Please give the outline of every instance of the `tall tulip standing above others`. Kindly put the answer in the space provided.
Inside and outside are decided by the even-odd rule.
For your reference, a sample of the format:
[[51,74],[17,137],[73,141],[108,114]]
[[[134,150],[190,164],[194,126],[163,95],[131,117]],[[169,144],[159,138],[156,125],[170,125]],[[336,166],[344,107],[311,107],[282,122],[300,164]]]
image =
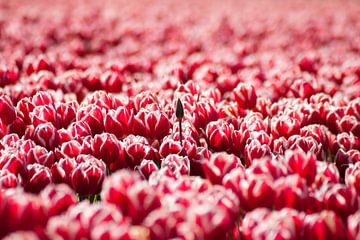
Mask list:
[[182,103],[180,99],[180,97],[177,102],[176,109],[176,116],[179,122],[179,131],[180,143],[182,147],[182,119],[184,116],[184,111]]

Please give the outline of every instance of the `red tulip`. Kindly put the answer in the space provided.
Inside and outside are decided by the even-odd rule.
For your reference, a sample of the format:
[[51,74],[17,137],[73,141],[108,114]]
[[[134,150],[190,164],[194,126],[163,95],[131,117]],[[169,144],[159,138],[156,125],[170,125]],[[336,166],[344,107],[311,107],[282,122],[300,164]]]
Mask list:
[[56,152],[57,157],[58,159],[64,157],[75,158],[82,153],[83,153],[83,149],[82,144],[75,140],[71,140],[61,144],[60,150]]
[[33,140],[38,144],[48,149],[48,150],[52,150],[58,145],[59,141],[59,135],[56,129],[53,125],[52,123],[48,122],[49,123],[44,123],[39,125],[35,128],[33,136]]
[[352,240],[354,240],[359,239],[360,235],[360,211],[357,211],[357,212],[347,218],[347,239]]
[[230,149],[231,143],[232,141],[231,136],[232,138],[232,133],[234,130],[232,126],[232,125],[227,124],[224,120],[216,120],[218,121],[211,122],[207,125],[206,129],[206,133],[207,141],[210,147],[214,150],[218,152],[223,151],[229,151]]
[[251,109],[255,107],[257,99],[257,94],[256,96],[255,88],[251,85],[249,85],[245,83],[239,83],[233,91],[234,95],[234,98],[237,103],[239,108],[246,109]]
[[253,160],[256,159],[262,158],[266,156],[269,156],[271,152],[271,150],[269,146],[265,144],[261,144],[257,139],[253,140],[251,139],[249,143],[246,144],[244,150],[245,166],[250,166]]
[[158,166],[151,160],[147,160],[145,159],[141,161],[140,165],[136,166],[135,168],[140,174],[144,179],[149,179],[150,175],[158,170]]
[[117,139],[115,135],[107,133],[103,133],[101,134],[97,134],[92,141],[91,146],[91,150],[93,155],[99,159],[100,159],[105,162],[106,165],[110,167],[112,165],[117,165],[121,168],[125,166],[124,156],[124,152],[123,148],[121,144]]
[[71,185],[71,182],[70,175],[73,170],[77,165],[75,159],[71,158],[62,158],[57,162],[52,165],[51,170],[52,179],[54,183],[66,183],[70,185]]
[[212,154],[209,160],[204,160],[202,164],[203,168],[206,178],[210,180],[213,184],[221,184],[223,179],[225,175],[235,168],[239,168],[243,169],[244,168],[241,163],[240,159],[234,155],[227,154],[227,153],[222,152],[220,153],[216,153]]
[[21,184],[19,181],[19,180],[15,174],[10,172],[9,170],[5,169],[1,170],[0,171],[0,189],[14,188]]
[[34,193],[38,193],[43,189],[49,184],[51,183],[52,179],[51,173],[49,168],[46,167],[35,163],[36,164],[27,165],[28,180],[25,187],[26,191]]
[[354,164],[350,164],[349,166],[346,170],[345,178],[345,182],[348,187],[354,189],[356,189],[357,193],[360,195],[360,173],[360,162],[358,162]]
[[76,113],[78,109],[78,103],[75,101],[70,101],[72,102],[60,103],[56,103],[55,106],[58,116],[61,120],[61,126],[65,128],[69,126],[70,124],[76,120]]
[[35,147],[29,149],[26,154],[26,162],[27,164],[31,164],[35,163],[43,165],[47,167],[51,167],[54,162],[54,157],[55,159],[54,153],[51,151],[47,151],[47,149],[43,147],[39,146],[35,146]]
[[16,110],[9,96],[5,95],[0,95],[0,108],[1,116],[0,118],[2,122],[6,125],[10,124],[14,121],[15,121],[17,114]]
[[176,174],[178,173],[182,175],[189,175],[190,171],[190,162],[188,157],[182,157],[178,155],[174,154],[171,154],[161,161],[161,168],[168,168],[168,171],[170,171],[172,175],[173,173]]
[[336,120],[336,124],[338,132],[344,132],[353,133],[355,136],[360,137],[360,124],[357,118],[353,116],[349,116],[347,115],[341,118],[341,120],[337,121]]
[[68,132],[73,138],[78,139],[78,138],[87,136],[92,135],[92,130],[89,125],[89,124],[84,121],[78,121],[70,124],[68,128]]
[[310,153],[305,154],[305,153],[301,151],[297,151],[293,152],[288,150],[285,154],[285,160],[287,164],[290,173],[296,174],[305,179],[308,185],[310,185],[314,182],[316,175],[316,156]]
[[291,175],[284,178],[278,179],[274,184],[274,188],[276,192],[274,203],[276,209],[289,208],[300,210],[306,210],[306,202],[308,198],[308,194],[306,180],[296,175]]
[[34,230],[38,228],[42,228],[45,226],[47,218],[46,217],[46,209],[43,203],[38,197],[25,193],[19,190],[11,192],[8,192],[4,200],[5,208],[4,206],[6,219],[5,224],[1,227],[7,232],[12,232],[18,230]]
[[106,174],[106,166],[102,161],[97,159],[93,157],[89,157],[84,161],[78,164],[73,170],[70,176],[71,185],[77,193],[78,193],[82,196],[92,195],[100,192],[103,181]]
[[328,210],[324,210],[319,213],[312,214],[305,217],[304,222],[304,231],[303,235],[304,239],[341,239],[345,239],[345,229],[340,217],[333,212]]
[[134,172],[127,170],[119,170],[112,174],[108,177],[104,181],[101,193],[101,199],[105,202],[114,204],[122,209],[126,207],[126,201],[127,193],[128,189],[138,181],[142,181],[140,175]]
[[340,183],[340,176],[339,172],[334,163],[330,163],[317,161],[316,163],[317,167],[317,173],[315,178],[314,185],[319,189],[323,186],[325,186],[329,184],[333,184]]
[[332,186],[325,192],[323,202],[324,200],[324,208],[330,210],[334,211],[336,213],[341,217],[345,219],[350,215],[357,211],[359,208],[359,200],[355,189],[349,188],[340,184],[337,184]]
[[293,135],[301,133],[300,132],[300,124],[299,120],[290,117],[285,115],[276,118],[272,118],[271,123],[271,134],[272,134],[274,138],[283,137],[288,138]]
[[155,209],[160,207],[161,205],[160,199],[154,188],[152,188],[147,182],[139,181],[132,185],[127,189],[126,198],[126,206],[119,206],[125,215],[131,218],[133,224],[140,224],[149,213]]
[[41,92],[37,92],[31,99],[32,99],[32,104],[35,106],[54,105],[55,103],[55,99],[53,95],[49,92],[47,91],[39,91]]
[[122,107],[119,107],[115,110],[109,110],[104,119],[104,125],[105,129],[107,132],[115,134],[117,138],[122,138],[131,133],[132,126],[134,117],[134,113],[132,109],[130,110],[125,107],[120,106]]
[[77,112],[76,119],[78,121],[87,123],[91,130],[91,133],[94,134],[100,133],[103,131],[104,127],[104,114],[101,108],[95,105],[87,105],[85,106],[80,106]]
[[240,200],[242,209],[246,211],[252,210],[258,207],[266,207],[271,208],[273,204],[276,192],[273,183],[270,178],[263,176],[249,176],[248,179],[241,180],[239,188],[240,188]]
[[59,128],[61,124],[61,117],[56,111],[55,107],[52,105],[44,105],[40,106],[36,106],[33,110],[29,115],[32,123],[33,123],[35,127],[41,124],[47,123],[47,122],[51,123],[57,128]]
[[136,115],[134,121],[133,129],[134,133],[143,136],[147,137],[150,139],[157,139],[159,140],[168,135],[170,130],[171,124],[166,115],[159,111],[152,111],[141,109]]
[[44,203],[47,209],[48,215],[49,217],[53,216],[58,215],[64,212],[71,206],[77,203],[77,200],[75,195],[73,192],[67,185],[63,184],[54,185],[50,184],[42,190],[40,194],[40,198]]
[[108,92],[121,92],[123,83],[125,82],[124,76],[112,71],[105,71],[100,77],[100,82],[101,82],[104,89]]

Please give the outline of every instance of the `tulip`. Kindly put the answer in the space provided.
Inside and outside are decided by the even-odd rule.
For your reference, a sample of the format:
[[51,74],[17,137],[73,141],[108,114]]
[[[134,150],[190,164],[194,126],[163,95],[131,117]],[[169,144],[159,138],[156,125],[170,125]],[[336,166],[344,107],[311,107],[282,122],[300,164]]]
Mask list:
[[100,192],[103,181],[106,174],[106,166],[102,161],[92,157],[91,157],[80,163],[72,170],[70,177],[71,185],[77,193],[78,193],[82,196],[94,195]]

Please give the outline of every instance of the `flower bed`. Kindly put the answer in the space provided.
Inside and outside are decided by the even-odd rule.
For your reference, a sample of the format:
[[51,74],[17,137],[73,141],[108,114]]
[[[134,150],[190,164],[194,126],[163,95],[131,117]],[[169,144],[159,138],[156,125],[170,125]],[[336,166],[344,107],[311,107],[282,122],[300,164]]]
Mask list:
[[160,239],[360,239],[360,4],[355,1],[206,1],[101,1],[54,1],[38,0],[33,2],[15,1],[0,1],[0,239],[132,239],[137,240]]

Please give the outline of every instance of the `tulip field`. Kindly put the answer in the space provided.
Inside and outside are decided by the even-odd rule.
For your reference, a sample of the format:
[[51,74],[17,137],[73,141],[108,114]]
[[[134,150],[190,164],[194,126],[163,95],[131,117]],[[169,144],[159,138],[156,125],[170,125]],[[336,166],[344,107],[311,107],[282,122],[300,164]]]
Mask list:
[[360,2],[355,0],[282,0],[127,0],[10,0],[0,0],[0,239],[15,240],[266,240],[360,240]]

